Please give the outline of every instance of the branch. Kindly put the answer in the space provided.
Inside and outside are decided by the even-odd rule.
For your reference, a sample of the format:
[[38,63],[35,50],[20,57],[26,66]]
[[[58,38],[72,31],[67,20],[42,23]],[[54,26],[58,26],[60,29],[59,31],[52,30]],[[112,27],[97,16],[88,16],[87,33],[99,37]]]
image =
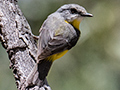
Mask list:
[[[20,90],[22,90],[18,87],[21,87],[22,84],[26,79],[30,73],[35,64],[36,60],[37,46],[37,44],[33,37],[30,26],[29,25],[26,19],[23,15],[17,4],[17,0],[0,0],[0,40],[3,46],[6,50],[8,54],[10,61],[10,67],[13,71],[14,76],[16,81],[17,88]],[[42,85],[36,86],[38,85],[30,87],[24,90],[51,90],[47,83],[48,82],[44,82],[45,84],[41,86]],[[42,87],[39,87],[40,86]]]

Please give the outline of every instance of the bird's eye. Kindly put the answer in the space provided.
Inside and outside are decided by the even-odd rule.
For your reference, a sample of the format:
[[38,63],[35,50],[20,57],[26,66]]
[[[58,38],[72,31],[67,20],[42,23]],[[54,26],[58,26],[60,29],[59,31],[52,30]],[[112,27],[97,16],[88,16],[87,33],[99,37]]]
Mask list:
[[79,12],[77,13],[81,15],[82,12]]
[[78,13],[76,9],[72,8],[70,10],[72,14],[74,14]]

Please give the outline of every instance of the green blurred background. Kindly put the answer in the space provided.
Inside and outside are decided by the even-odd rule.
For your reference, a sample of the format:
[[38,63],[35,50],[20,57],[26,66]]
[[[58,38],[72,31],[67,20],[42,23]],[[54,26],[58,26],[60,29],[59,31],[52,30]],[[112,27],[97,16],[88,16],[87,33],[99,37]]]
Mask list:
[[[61,5],[71,3],[75,3],[81,5],[85,7],[89,13],[91,13],[95,16],[91,18],[85,18],[82,22],[80,26],[81,32],[82,32],[81,37],[79,41],[76,46],[69,51],[66,55],[58,60],[55,61],[47,78],[52,90],[120,90],[120,0],[18,0],[18,3],[21,9],[28,21],[34,34],[36,35],[40,34],[38,32],[40,27],[43,22],[47,17],[49,14],[57,10]],[[12,72],[13,71],[9,69],[9,61],[8,56],[6,52],[3,48],[4,47],[0,46],[0,90],[17,90]]]

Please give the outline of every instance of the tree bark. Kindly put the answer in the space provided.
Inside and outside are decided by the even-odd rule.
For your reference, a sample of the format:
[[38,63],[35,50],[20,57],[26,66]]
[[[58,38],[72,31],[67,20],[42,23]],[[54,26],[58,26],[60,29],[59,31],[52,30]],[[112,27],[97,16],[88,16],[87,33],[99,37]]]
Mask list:
[[[13,71],[14,76],[16,81],[16,83],[18,90],[23,90],[19,88],[26,79],[30,73],[35,64],[36,60],[37,50],[37,44],[33,37],[30,26],[29,25],[26,19],[23,15],[17,4],[17,0],[0,0],[0,40],[3,46],[6,50],[8,54],[10,61],[10,67]],[[46,81],[45,84],[41,86],[42,85],[37,86],[37,85],[30,87],[29,87],[24,90],[51,90]],[[40,86],[42,87],[39,87]]]

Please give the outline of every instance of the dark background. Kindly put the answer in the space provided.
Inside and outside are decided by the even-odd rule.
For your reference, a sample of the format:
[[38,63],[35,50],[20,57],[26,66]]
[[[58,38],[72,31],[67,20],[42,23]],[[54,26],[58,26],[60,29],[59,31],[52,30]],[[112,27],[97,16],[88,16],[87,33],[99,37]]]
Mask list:
[[[43,22],[47,17],[50,14],[57,10],[61,5],[71,3],[75,3],[81,5],[86,8],[88,12],[93,14],[95,16],[91,18],[85,18],[80,25],[81,33],[82,31],[81,37],[79,41],[76,46],[69,51],[66,55],[58,60],[55,61],[47,78],[52,90],[120,90],[120,0],[18,0],[18,2],[19,6],[27,19],[31,27],[32,31],[35,35],[39,35],[38,31],[41,26]],[[13,71],[9,69],[9,61],[8,56],[6,52],[0,44],[0,90],[17,90],[12,72]]]

